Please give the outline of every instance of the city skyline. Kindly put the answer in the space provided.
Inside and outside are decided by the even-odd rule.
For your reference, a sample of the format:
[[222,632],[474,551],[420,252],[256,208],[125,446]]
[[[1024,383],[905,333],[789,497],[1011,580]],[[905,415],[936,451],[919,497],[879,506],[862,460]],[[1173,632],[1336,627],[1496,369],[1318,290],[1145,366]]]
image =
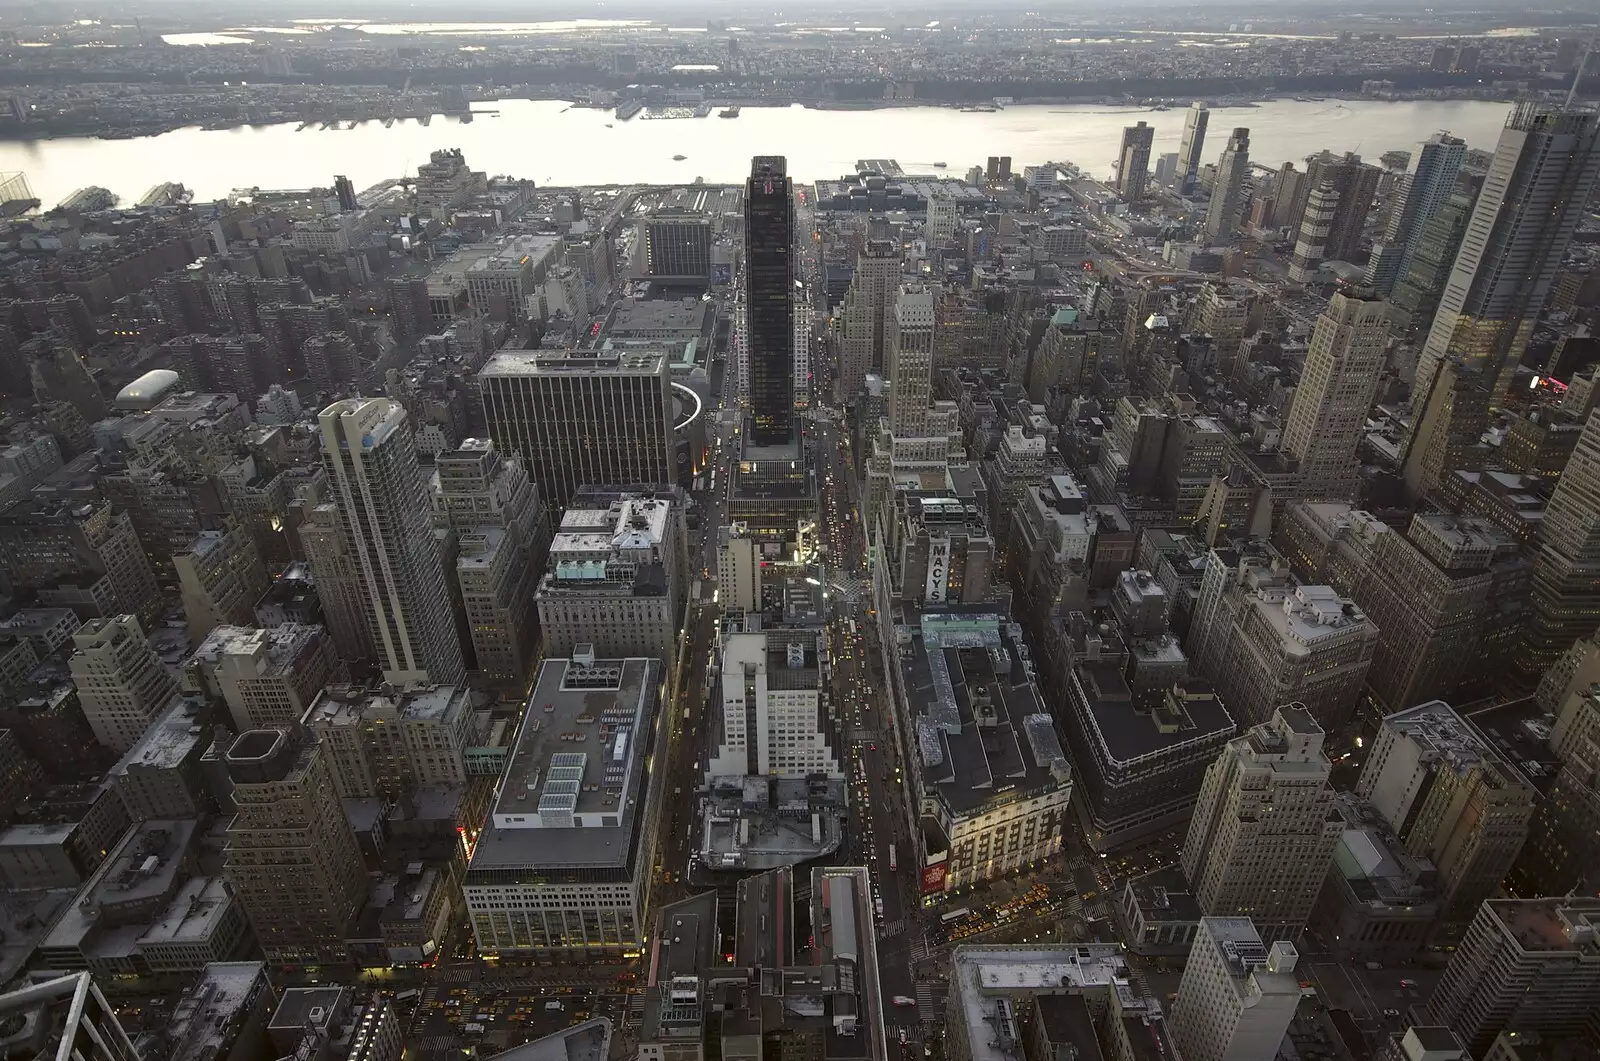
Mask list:
[[[1600,145],[1585,36],[1481,12],[1453,14],[1450,40],[1340,11],[1108,12],[1090,39],[1041,12],[933,13],[880,26],[760,12],[525,24],[308,23],[195,49],[196,18],[142,12],[130,27],[29,11],[1,41],[0,145],[34,139],[43,203],[23,176],[0,175],[0,1016],[0,1047],[113,1061],[259,1057],[687,1060],[802,1054],[817,1061],[1260,1061],[1317,1051],[1385,1061],[1549,1061],[1600,1049],[1593,1005],[1600,911],[1581,891],[1600,878],[1600,595]],[[133,200],[115,160],[223,134],[231,152],[198,152]],[[102,154],[57,189],[71,131]]]

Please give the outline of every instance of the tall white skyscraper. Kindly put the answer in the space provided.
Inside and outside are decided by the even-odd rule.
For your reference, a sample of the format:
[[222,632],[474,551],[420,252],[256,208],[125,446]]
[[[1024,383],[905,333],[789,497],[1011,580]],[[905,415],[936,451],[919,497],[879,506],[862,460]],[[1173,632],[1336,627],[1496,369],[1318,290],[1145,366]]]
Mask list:
[[1197,187],[1205,138],[1209,120],[1209,110],[1204,101],[1195,100],[1186,114],[1183,136],[1178,154],[1176,179],[1180,193],[1184,195],[1192,194]]
[[931,378],[935,317],[935,302],[933,292],[922,284],[911,284],[900,288],[891,313],[887,350],[890,386],[890,432],[897,437],[917,437],[924,433],[931,396]]
[[1424,229],[1453,193],[1466,149],[1465,140],[1440,131],[1423,143],[1397,193],[1398,201],[1390,214],[1383,241],[1373,248],[1366,280],[1386,296],[1409,272]]
[[1183,971],[1170,1028],[1184,1061],[1272,1061],[1300,1002],[1301,992],[1295,971],[1298,955],[1290,942],[1278,942],[1267,948],[1249,917],[1203,917]]
[[1335,293],[1329,305],[1314,325],[1300,384],[1295,392],[1283,434],[1282,450],[1298,461],[1305,497],[1353,498],[1357,468],[1356,453],[1384,360],[1389,333],[1389,318],[1384,304],[1371,290],[1351,289]]
[[387,681],[401,685],[413,683],[459,684],[464,676],[463,660],[440,550],[431,525],[431,498],[418,466],[416,446],[403,407],[386,399],[340,400],[322,411],[319,418],[324,458],[347,547],[355,553],[377,655]]
[[1216,176],[1205,222],[1205,234],[1212,243],[1224,242],[1232,233],[1237,224],[1242,209],[1244,184],[1249,172],[1249,128],[1239,127],[1234,129],[1217,165]]
[[1206,774],[1182,851],[1182,865],[1202,915],[1226,918],[1248,912],[1257,929],[1268,939],[1292,939],[1302,930],[1326,875],[1344,826],[1332,811],[1335,794],[1328,783],[1332,765],[1323,751],[1324,731],[1304,708],[1294,705],[1278,708],[1270,721],[1255,726],[1231,742]]
[[1457,255],[1418,365],[1414,394],[1426,394],[1442,358],[1460,356],[1464,371],[1478,377],[1492,402],[1504,394],[1523,354],[1577,224],[1583,216],[1600,171],[1600,115],[1591,109],[1572,109],[1530,102],[1517,105],[1507,121]]

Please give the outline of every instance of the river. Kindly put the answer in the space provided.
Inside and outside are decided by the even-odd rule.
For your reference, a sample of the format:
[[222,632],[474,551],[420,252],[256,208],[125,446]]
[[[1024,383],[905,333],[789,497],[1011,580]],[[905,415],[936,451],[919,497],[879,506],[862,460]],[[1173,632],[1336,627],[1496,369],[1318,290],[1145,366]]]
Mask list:
[[[738,119],[635,119],[618,122],[610,112],[568,106],[561,101],[505,100],[476,104],[473,122],[436,116],[428,127],[414,120],[324,130],[287,124],[208,131],[192,127],[130,141],[77,138],[0,143],[0,171],[22,170],[47,209],[86,184],[106,187],[130,203],[162,181],[179,181],[205,202],[237,189],[330,186],[335,173],[350,176],[358,189],[413,171],[436,148],[461,148],[473,169],[557,184],[735,182],[746,176],[752,154],[786,154],[792,174],[804,180],[837,178],[853,172],[858,158],[894,158],[908,171],[933,172],[932,163],[944,161],[953,177],[990,155],[1011,155],[1014,169],[1048,160],[1074,162],[1096,175],[1108,176],[1124,127],[1142,119],[1156,126],[1153,156],[1177,150],[1184,118],[1183,108],[1160,111],[1085,105],[1014,106],[994,113],[961,113],[948,108],[913,107],[855,111],[746,107]],[[1214,161],[1234,126],[1251,128],[1251,161],[1275,167],[1323,149],[1358,151],[1373,161],[1390,149],[1410,149],[1441,128],[1464,138],[1470,147],[1493,150],[1510,106],[1484,102],[1280,101],[1216,110],[1211,113],[1205,157]]]

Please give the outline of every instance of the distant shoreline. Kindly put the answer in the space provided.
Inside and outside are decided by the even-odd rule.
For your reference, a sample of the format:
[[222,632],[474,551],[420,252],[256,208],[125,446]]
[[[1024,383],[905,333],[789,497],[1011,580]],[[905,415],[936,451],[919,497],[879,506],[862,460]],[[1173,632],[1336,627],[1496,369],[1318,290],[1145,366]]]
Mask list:
[[[718,98],[713,107],[739,106],[742,110],[785,109],[795,106],[824,111],[868,111],[927,108],[944,109],[958,112],[999,113],[1017,107],[1056,107],[1111,108],[1136,113],[1181,110],[1189,101],[1185,98],[1118,99],[1107,97],[1019,97],[1004,105],[936,100],[840,100],[805,98],[778,100],[758,98]],[[301,118],[287,117],[268,121],[241,121],[224,124],[187,121],[163,122],[130,129],[110,129],[93,127],[39,128],[37,135],[17,135],[13,132],[0,133],[0,143],[31,143],[65,139],[131,140],[152,138],[182,130],[221,131],[289,125],[305,122]],[[1224,95],[1206,100],[1214,110],[1248,109],[1274,102],[1323,102],[1330,101],[1375,103],[1460,102],[1515,103],[1514,97],[1487,97],[1480,95],[1420,95],[1385,99],[1360,93],[1332,91],[1309,97],[1290,92]],[[506,100],[551,101],[565,102],[574,109],[611,110],[568,95],[517,95],[494,95],[470,101],[475,106]],[[334,124],[378,122],[389,116],[376,110],[364,117],[340,116]],[[465,119],[470,112],[435,112],[430,118]],[[688,121],[717,120],[714,115],[711,119],[695,118],[671,119]],[[397,121],[416,120],[416,116],[407,115]]]

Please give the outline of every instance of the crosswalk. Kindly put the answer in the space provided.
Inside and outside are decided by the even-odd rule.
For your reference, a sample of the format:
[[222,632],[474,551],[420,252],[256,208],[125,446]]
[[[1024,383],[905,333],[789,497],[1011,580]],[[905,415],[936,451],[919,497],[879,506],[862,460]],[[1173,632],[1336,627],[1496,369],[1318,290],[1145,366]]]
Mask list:
[[455,1036],[445,1035],[432,1035],[422,1037],[420,1044],[422,1051],[450,1051],[457,1050],[460,1046],[461,1040]]
[[933,995],[933,986],[926,982],[918,982],[915,994],[919,1016],[925,1024],[937,1019],[938,1015]]

